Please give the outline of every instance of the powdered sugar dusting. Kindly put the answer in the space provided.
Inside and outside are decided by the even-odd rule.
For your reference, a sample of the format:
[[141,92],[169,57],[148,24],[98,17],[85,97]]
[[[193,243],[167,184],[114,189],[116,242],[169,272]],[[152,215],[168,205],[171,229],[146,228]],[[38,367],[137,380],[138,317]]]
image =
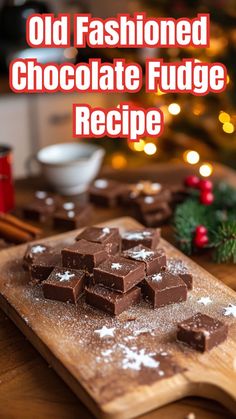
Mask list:
[[[166,370],[159,358],[168,364],[171,353],[176,362],[182,366],[188,368],[202,356],[194,353],[188,348],[183,348],[175,342],[176,324],[185,320],[200,311],[229,324],[230,349],[226,342],[218,348],[224,356],[230,357],[234,343],[233,338],[236,329],[234,313],[236,309],[235,300],[229,290],[216,280],[215,281],[191,261],[187,261],[187,265],[195,277],[194,290],[188,293],[188,300],[182,303],[170,305],[156,310],[151,309],[148,303],[143,301],[115,318],[87,305],[82,297],[76,306],[55,301],[44,300],[40,285],[33,287],[29,284],[29,277],[22,267],[22,258],[25,252],[25,247],[18,250],[17,257],[14,249],[2,254],[2,268],[0,286],[0,292],[27,322],[30,328],[34,330],[43,342],[50,346],[59,360],[63,360],[64,366],[73,366],[73,374],[91,394],[93,399],[100,405],[126,393],[127,389],[136,388],[144,381],[146,385],[166,377]],[[178,252],[162,241],[161,245],[169,256],[182,257]],[[199,306],[198,300],[209,295],[213,303]],[[71,244],[75,234],[71,232],[66,240],[66,245]],[[55,239],[49,239],[46,244],[55,246]],[[63,248],[63,244],[59,238],[56,244]]]
[[140,351],[136,351],[132,350],[127,347],[122,345],[121,347],[123,348],[125,356],[122,363],[122,367],[125,369],[132,369],[138,371],[143,367],[152,368],[158,368],[160,364],[160,363],[152,357],[156,354],[150,353],[146,353],[145,349],[141,349]]
[[129,240],[142,240],[148,237],[151,237],[151,232],[147,231],[136,231],[132,232],[126,232],[122,234],[122,238]]
[[160,273],[153,275],[151,278],[151,280],[155,282],[159,282],[162,281],[163,275],[162,277],[162,273]]

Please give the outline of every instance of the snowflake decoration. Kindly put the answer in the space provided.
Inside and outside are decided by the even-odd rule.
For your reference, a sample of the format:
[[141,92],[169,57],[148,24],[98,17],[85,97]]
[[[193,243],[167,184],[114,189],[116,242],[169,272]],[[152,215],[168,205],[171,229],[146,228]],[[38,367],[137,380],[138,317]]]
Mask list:
[[162,275],[163,274],[159,273],[157,274],[156,274],[151,277],[152,281],[156,282],[160,282],[162,279]]
[[122,235],[122,237],[128,240],[142,240],[146,238],[151,236],[151,232],[145,231],[138,231],[134,232],[127,232]]
[[229,306],[225,308],[224,309],[224,315],[227,316],[231,316],[231,315],[236,318],[236,305],[230,304],[229,305]]
[[152,251],[148,251],[144,249],[143,249],[139,251],[127,252],[130,253],[130,257],[131,255],[134,259],[141,260],[145,260],[149,258],[154,255],[154,252]]
[[114,334],[115,328],[108,328],[105,326],[103,326],[102,329],[95,330],[94,334],[95,333],[98,334],[100,338],[107,337],[114,337]]
[[213,302],[212,301],[209,297],[202,297],[197,301],[199,304],[203,304],[205,306]]
[[110,229],[108,227],[104,227],[106,228],[103,228],[102,232],[104,233],[102,234],[106,234],[105,235],[110,233]]
[[140,351],[136,352],[132,350],[127,347],[124,347],[125,357],[125,358],[122,363],[123,369],[132,369],[137,371],[141,370],[142,367],[151,368],[158,368],[160,364],[160,363],[153,358],[154,354],[147,354],[145,353],[145,349],[141,349]]
[[123,266],[119,263],[112,263],[111,266],[112,269],[117,270],[121,269],[122,267]]
[[60,282],[69,281],[70,281],[71,278],[75,277],[75,274],[72,274],[68,271],[63,272],[65,273],[58,273],[57,272],[56,277],[58,277]]
[[31,249],[31,252],[34,254],[43,253],[46,249],[46,247],[41,245],[35,245],[37,246],[33,246]]

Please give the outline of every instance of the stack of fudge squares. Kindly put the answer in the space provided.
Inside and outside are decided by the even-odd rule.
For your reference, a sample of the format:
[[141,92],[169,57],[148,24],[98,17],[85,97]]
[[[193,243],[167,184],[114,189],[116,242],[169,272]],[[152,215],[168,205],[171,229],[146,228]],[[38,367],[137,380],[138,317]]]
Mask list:
[[59,195],[46,192],[47,191],[36,191],[32,200],[24,205],[22,209],[22,213],[25,219],[42,223],[51,222],[53,227],[53,228],[67,231],[79,228],[85,225],[91,216],[92,212],[92,206],[86,203],[77,203],[70,201],[64,201]]
[[[23,267],[30,272],[32,282],[41,285],[45,299],[77,304],[81,296],[85,294],[85,302],[94,308],[116,316],[120,314],[131,306],[139,302],[143,298],[155,309],[187,300],[187,292],[193,288],[193,276],[181,260],[171,258],[167,259],[164,249],[158,247],[160,239],[160,230],[150,228],[128,231],[121,234],[117,228],[100,227],[88,227],[77,236],[74,243],[65,247],[57,248],[42,244],[34,244],[28,247],[24,256]],[[182,342],[201,352],[207,351],[223,342],[227,338],[228,326],[218,320],[201,313],[197,313],[192,317],[177,324],[176,340]]]
[[181,260],[167,259],[164,250],[157,247],[160,240],[160,230],[150,228],[128,231],[121,234],[118,228],[98,227],[88,227],[77,236],[74,243],[61,249],[54,249],[47,245],[37,244],[29,246],[24,257],[24,267],[30,271],[32,282],[41,283],[43,292],[45,298],[76,304],[79,298],[85,293],[85,300],[89,305],[114,315],[118,315],[131,306],[139,302],[142,297],[150,302],[155,309],[170,304],[186,301],[187,297],[187,291],[192,289],[193,278]]
[[117,181],[105,179],[96,179],[89,189],[89,198],[91,202],[98,206],[113,207],[120,205],[122,205],[131,209],[133,215],[145,225],[148,227],[158,227],[168,220],[172,215],[173,209],[177,203],[181,202],[186,198],[188,193],[185,186],[179,185],[165,186],[157,182],[146,181],[142,181],[132,184],[125,184]]

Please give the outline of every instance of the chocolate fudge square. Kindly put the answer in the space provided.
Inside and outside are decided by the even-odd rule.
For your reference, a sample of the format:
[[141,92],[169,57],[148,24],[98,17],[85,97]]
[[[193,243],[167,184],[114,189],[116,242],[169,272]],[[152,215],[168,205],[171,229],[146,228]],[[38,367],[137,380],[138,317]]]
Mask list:
[[108,253],[113,255],[119,252],[120,250],[120,246],[121,240],[118,228],[111,228],[105,227],[101,228],[95,227],[88,227],[77,236],[76,239],[78,241],[82,239],[96,243],[100,243],[100,244],[104,245]]
[[126,186],[118,182],[113,180],[103,179],[98,179],[90,186],[89,191],[89,197],[90,201],[97,205],[101,206],[110,207],[114,207],[119,204],[118,203],[120,197],[124,192],[126,188]]
[[141,292],[140,288],[136,287],[124,294],[119,293],[96,284],[85,288],[85,293],[86,303],[96,308],[116,316],[120,314],[134,304],[140,302],[141,296]]
[[169,220],[172,215],[173,212],[169,205],[170,204],[163,204],[162,208],[154,212],[150,213],[143,213],[140,218],[142,223],[148,227],[157,227],[161,226]]
[[65,202],[61,207],[56,210],[53,216],[53,222],[54,228],[59,229],[65,230],[67,231],[76,229],[82,227],[88,220],[92,213],[92,207],[89,205],[76,204],[72,202]]
[[130,230],[125,232],[121,235],[122,241],[122,251],[127,250],[136,246],[140,244],[151,249],[155,249],[159,243],[160,239],[160,230],[149,228],[146,229],[140,230]]
[[165,189],[159,193],[155,195],[150,195],[138,197],[135,201],[135,203],[138,209],[141,213],[148,213],[156,211],[164,208],[165,204],[171,201],[171,194],[169,190]]
[[152,275],[159,272],[162,268],[162,267],[166,266],[166,257],[165,253],[163,249],[152,250],[142,245],[139,245],[135,247],[127,250],[123,252],[122,256],[126,258],[144,263],[146,275]]
[[66,267],[70,269],[75,269],[84,270],[88,273],[93,273],[93,269],[96,267],[108,258],[108,254],[103,245],[98,243],[93,243],[82,239],[71,246],[66,248],[62,250],[62,263],[63,267]]
[[47,299],[56,300],[64,302],[69,302],[75,304],[80,296],[83,294],[85,283],[85,272],[77,270],[72,270],[60,268],[55,268],[50,275],[46,281],[43,281],[42,286],[44,297]]
[[170,258],[167,262],[167,270],[174,275],[178,275],[185,283],[187,286],[188,290],[192,290],[193,288],[193,276],[189,271],[185,264],[181,260],[172,258]]
[[144,279],[145,275],[145,265],[138,262],[135,262],[118,256],[116,257],[111,257],[103,262],[99,267],[94,269],[94,283],[101,284],[106,287],[112,289],[116,290],[118,292],[125,293],[138,284]]
[[182,302],[187,300],[187,287],[183,280],[179,276],[173,275],[168,272],[163,271],[148,277],[144,279],[142,289],[144,295],[152,304],[153,308],[159,308],[171,304]]
[[28,269],[35,259],[43,254],[51,253],[52,249],[50,246],[43,244],[40,243],[36,244],[38,243],[31,245],[28,246],[25,254],[23,260],[23,265],[25,269]]
[[177,340],[186,344],[198,351],[203,352],[208,351],[217,346],[226,340],[228,332],[228,326],[223,323],[223,322],[201,313],[197,313],[192,317],[178,324],[177,336]]
[[58,195],[50,194],[44,191],[37,191],[35,194],[33,201],[26,205],[23,209],[23,214],[26,219],[29,219],[35,221],[41,222],[45,222],[54,212],[61,201],[61,199]]
[[61,254],[59,253],[46,253],[39,256],[33,262],[30,268],[30,272],[32,280],[38,282],[40,282],[46,280],[49,276],[55,267],[60,267],[61,265]]

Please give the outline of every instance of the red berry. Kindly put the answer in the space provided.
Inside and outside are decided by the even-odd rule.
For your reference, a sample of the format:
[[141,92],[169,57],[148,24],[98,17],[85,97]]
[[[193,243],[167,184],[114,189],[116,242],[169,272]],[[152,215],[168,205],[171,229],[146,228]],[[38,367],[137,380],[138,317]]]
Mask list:
[[214,194],[213,196],[212,192],[206,191],[202,191],[200,197],[200,202],[205,205],[211,205],[214,201]]
[[213,188],[213,183],[209,180],[200,180],[199,184],[198,186],[201,191],[206,191],[211,192]]
[[200,180],[197,176],[193,175],[189,175],[191,176],[187,176],[185,180],[185,185],[192,188],[197,188],[199,184]]
[[200,235],[202,236],[196,235],[194,239],[194,243],[198,248],[202,248],[208,244],[209,240],[208,236],[206,235]]
[[198,236],[202,236],[207,235],[208,231],[206,227],[203,225],[199,225],[198,227],[197,225],[195,232],[196,230],[196,235]]

